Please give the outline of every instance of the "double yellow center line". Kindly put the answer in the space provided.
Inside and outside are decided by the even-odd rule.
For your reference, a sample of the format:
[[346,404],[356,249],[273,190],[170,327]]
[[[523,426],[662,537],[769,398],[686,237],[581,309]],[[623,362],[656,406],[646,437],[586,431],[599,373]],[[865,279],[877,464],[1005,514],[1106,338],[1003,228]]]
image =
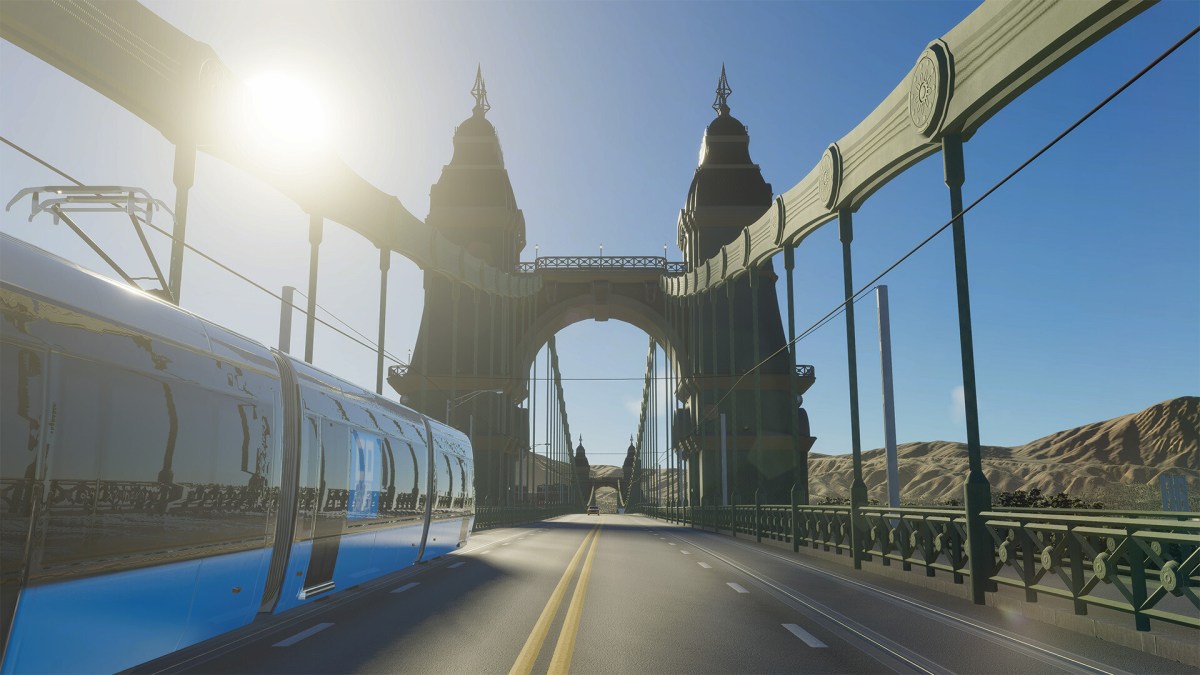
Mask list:
[[565,675],[569,670],[582,613],[589,578],[601,527],[597,526],[588,533],[573,557],[546,605],[510,671],[510,675],[529,675],[535,664],[570,583],[581,561],[586,557],[560,632],[548,671],[549,675]]

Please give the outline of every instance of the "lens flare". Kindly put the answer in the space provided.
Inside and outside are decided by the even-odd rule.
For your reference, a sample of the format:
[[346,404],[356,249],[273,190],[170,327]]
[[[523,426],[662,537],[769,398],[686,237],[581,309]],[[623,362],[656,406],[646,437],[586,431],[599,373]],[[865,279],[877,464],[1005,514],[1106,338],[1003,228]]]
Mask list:
[[248,118],[251,134],[255,140],[273,151],[291,155],[309,152],[323,145],[327,141],[328,123],[325,107],[321,97],[310,83],[292,74],[281,72],[267,72],[251,78],[246,82],[249,95]]

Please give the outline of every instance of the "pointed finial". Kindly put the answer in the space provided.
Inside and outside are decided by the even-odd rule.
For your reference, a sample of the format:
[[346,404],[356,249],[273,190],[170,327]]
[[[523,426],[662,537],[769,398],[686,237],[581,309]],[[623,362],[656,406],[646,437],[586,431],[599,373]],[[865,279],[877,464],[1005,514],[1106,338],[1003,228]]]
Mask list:
[[473,111],[477,115],[483,115],[487,113],[491,107],[487,99],[486,86],[481,71],[481,65],[477,65],[477,76],[471,92],[477,101]]
[[723,63],[720,79],[716,91],[716,98],[712,107],[720,115],[729,114],[730,110],[727,101],[728,97],[732,92],[728,82],[725,70],[725,66]]

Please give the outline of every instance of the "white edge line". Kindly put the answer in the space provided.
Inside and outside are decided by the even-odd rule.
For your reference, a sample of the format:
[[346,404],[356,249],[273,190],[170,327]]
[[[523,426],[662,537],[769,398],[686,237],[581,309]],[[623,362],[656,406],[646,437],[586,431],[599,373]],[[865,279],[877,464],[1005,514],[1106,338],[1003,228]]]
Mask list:
[[393,593],[401,593],[411,589],[419,585],[419,582],[410,582],[389,592]]
[[805,643],[808,646],[812,648],[827,648],[828,646],[811,634],[800,627],[796,624],[782,624],[782,626]]
[[291,637],[274,644],[273,647],[288,647],[335,624],[331,623],[320,623],[305,630]]
[[741,594],[747,594],[750,592],[740,585],[736,583],[732,582],[727,582],[727,585],[737,592]]

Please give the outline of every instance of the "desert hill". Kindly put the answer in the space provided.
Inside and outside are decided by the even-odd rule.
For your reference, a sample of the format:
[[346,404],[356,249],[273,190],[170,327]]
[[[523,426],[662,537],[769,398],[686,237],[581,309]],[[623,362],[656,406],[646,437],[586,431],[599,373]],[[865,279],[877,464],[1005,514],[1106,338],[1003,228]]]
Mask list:
[[[1193,509],[1197,508],[1200,486],[1200,397],[1189,396],[1169,400],[1135,413],[1058,432],[1017,447],[983,446],[983,465],[994,492],[1039,489],[1048,495],[1063,492],[1116,509],[1159,509],[1158,476],[1166,472],[1188,476]],[[966,445],[958,442],[934,441],[898,445],[902,504],[933,504],[961,498],[962,483],[967,471]],[[810,488],[814,501],[824,497],[847,497],[852,474],[851,456],[825,456],[813,454],[810,459]],[[886,503],[886,459],[882,448],[863,453],[863,474],[872,498]]]
[[[1200,511],[1200,397],[1190,396],[1165,401],[1138,412],[1048,435],[1017,447],[983,446],[983,465],[994,492],[1040,489],[1044,495],[1066,494],[1090,502],[1101,502],[1107,509],[1156,510],[1162,508],[1157,478],[1164,473],[1188,476],[1191,510]],[[963,482],[968,470],[966,445],[958,442],[932,441],[898,445],[902,505],[934,505],[961,499]],[[851,455],[829,456],[814,453],[810,455],[810,488],[812,504],[824,499],[848,497],[852,474]],[[886,504],[886,460],[883,448],[863,452],[863,474],[871,498]],[[611,488],[598,489],[596,499],[605,512],[615,512],[618,498]],[[621,472],[620,466],[592,465],[594,476]]]

